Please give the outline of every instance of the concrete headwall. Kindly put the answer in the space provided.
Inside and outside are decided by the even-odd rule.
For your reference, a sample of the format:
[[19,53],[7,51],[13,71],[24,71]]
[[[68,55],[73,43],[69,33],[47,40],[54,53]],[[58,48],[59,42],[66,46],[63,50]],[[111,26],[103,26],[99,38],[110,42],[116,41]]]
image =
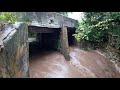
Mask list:
[[64,25],[65,26],[74,28],[78,22],[78,21],[65,16],[59,14],[54,12],[18,12],[16,13],[18,16],[22,16],[24,20],[26,20],[32,23],[31,24],[30,26],[46,27],[53,28],[62,28],[60,27]]
[[[14,25],[11,29],[10,27],[12,26],[9,26],[9,28],[6,28],[4,32],[0,35],[3,38],[0,38],[1,43],[0,47],[1,45],[0,54],[0,78],[25,78],[29,76],[29,71],[28,66],[29,68],[28,55],[28,46],[29,48],[28,44],[27,39],[28,41],[28,33],[27,29],[28,31],[28,26],[26,24],[22,23],[16,23],[18,24],[14,24]],[[5,33],[9,31],[9,33],[5,34]]]

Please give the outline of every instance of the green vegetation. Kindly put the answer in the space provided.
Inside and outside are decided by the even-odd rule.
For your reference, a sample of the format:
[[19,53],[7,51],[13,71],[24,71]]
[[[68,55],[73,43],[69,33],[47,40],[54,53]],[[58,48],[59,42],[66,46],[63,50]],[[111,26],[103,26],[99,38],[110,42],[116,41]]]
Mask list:
[[13,23],[17,21],[17,18],[14,12],[0,12],[0,34],[3,28],[6,23]]
[[89,41],[92,45],[94,48],[103,47],[107,44],[110,39],[111,39],[110,36],[113,37],[117,37],[114,43],[114,47],[118,49],[120,48],[120,12],[85,12],[84,15],[83,21],[78,23],[80,24],[77,27],[76,34],[74,34],[74,35],[78,42],[79,41],[83,40],[85,41]]
[[0,21],[7,23],[13,23],[18,20],[17,19],[17,18],[14,12],[0,12]]

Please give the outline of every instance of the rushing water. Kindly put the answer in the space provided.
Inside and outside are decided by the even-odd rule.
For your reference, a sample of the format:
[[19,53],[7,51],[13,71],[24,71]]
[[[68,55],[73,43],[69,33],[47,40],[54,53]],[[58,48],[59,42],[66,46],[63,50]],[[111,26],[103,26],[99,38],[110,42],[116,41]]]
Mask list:
[[33,78],[105,78],[120,77],[120,73],[116,70],[113,64],[103,55],[98,51],[87,51],[81,50],[75,47],[71,47],[70,49],[70,53],[71,61],[66,61],[62,54],[58,53],[60,52],[54,51],[52,50],[39,52],[38,54],[34,54],[34,55],[30,57],[30,77]]

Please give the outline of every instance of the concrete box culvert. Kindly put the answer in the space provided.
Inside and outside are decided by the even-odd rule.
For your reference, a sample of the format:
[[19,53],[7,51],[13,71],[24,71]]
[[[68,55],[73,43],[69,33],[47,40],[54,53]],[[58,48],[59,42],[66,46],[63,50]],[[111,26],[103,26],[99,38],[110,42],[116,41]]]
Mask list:
[[[50,31],[49,28],[59,29],[60,32],[59,33],[57,39],[59,43],[58,44],[60,45],[59,48],[57,48],[64,56],[67,59],[65,60],[69,60],[69,50],[68,39],[67,27],[76,27],[75,26],[75,24],[77,21],[60,15],[55,13],[49,12],[42,12],[34,13],[34,15],[31,11],[31,15],[33,15],[33,16],[30,16],[29,21],[31,21],[31,24],[28,26],[27,24],[20,22],[16,22],[15,24],[7,26],[4,33],[0,33],[0,77],[3,78],[25,78],[29,77],[29,49],[28,34],[29,26],[41,27],[42,28],[47,27],[50,33],[51,31],[52,30],[53,32],[55,31],[51,29]],[[32,24],[32,21],[38,22],[38,24],[37,24],[33,22]],[[43,17],[41,16],[46,17],[45,15],[47,15],[47,18],[41,18]],[[48,32],[47,29],[46,32]],[[43,22],[46,21],[45,23]],[[63,26],[68,26],[66,27]],[[44,29],[43,31],[45,32]],[[28,15],[27,13],[26,15]],[[49,18],[50,17],[52,18]]]

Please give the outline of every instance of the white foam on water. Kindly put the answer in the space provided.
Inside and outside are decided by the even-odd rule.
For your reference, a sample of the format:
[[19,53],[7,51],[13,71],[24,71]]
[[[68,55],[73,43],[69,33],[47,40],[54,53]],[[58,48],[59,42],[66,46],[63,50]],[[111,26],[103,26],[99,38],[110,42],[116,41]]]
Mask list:
[[76,57],[77,57],[76,54],[77,53],[71,52],[70,55],[71,59],[70,64],[72,65],[85,75],[87,77],[91,77],[95,78],[96,76],[94,73],[87,68],[83,66],[80,62]]
[[96,52],[105,57],[105,54],[102,53],[98,51],[96,51]]

